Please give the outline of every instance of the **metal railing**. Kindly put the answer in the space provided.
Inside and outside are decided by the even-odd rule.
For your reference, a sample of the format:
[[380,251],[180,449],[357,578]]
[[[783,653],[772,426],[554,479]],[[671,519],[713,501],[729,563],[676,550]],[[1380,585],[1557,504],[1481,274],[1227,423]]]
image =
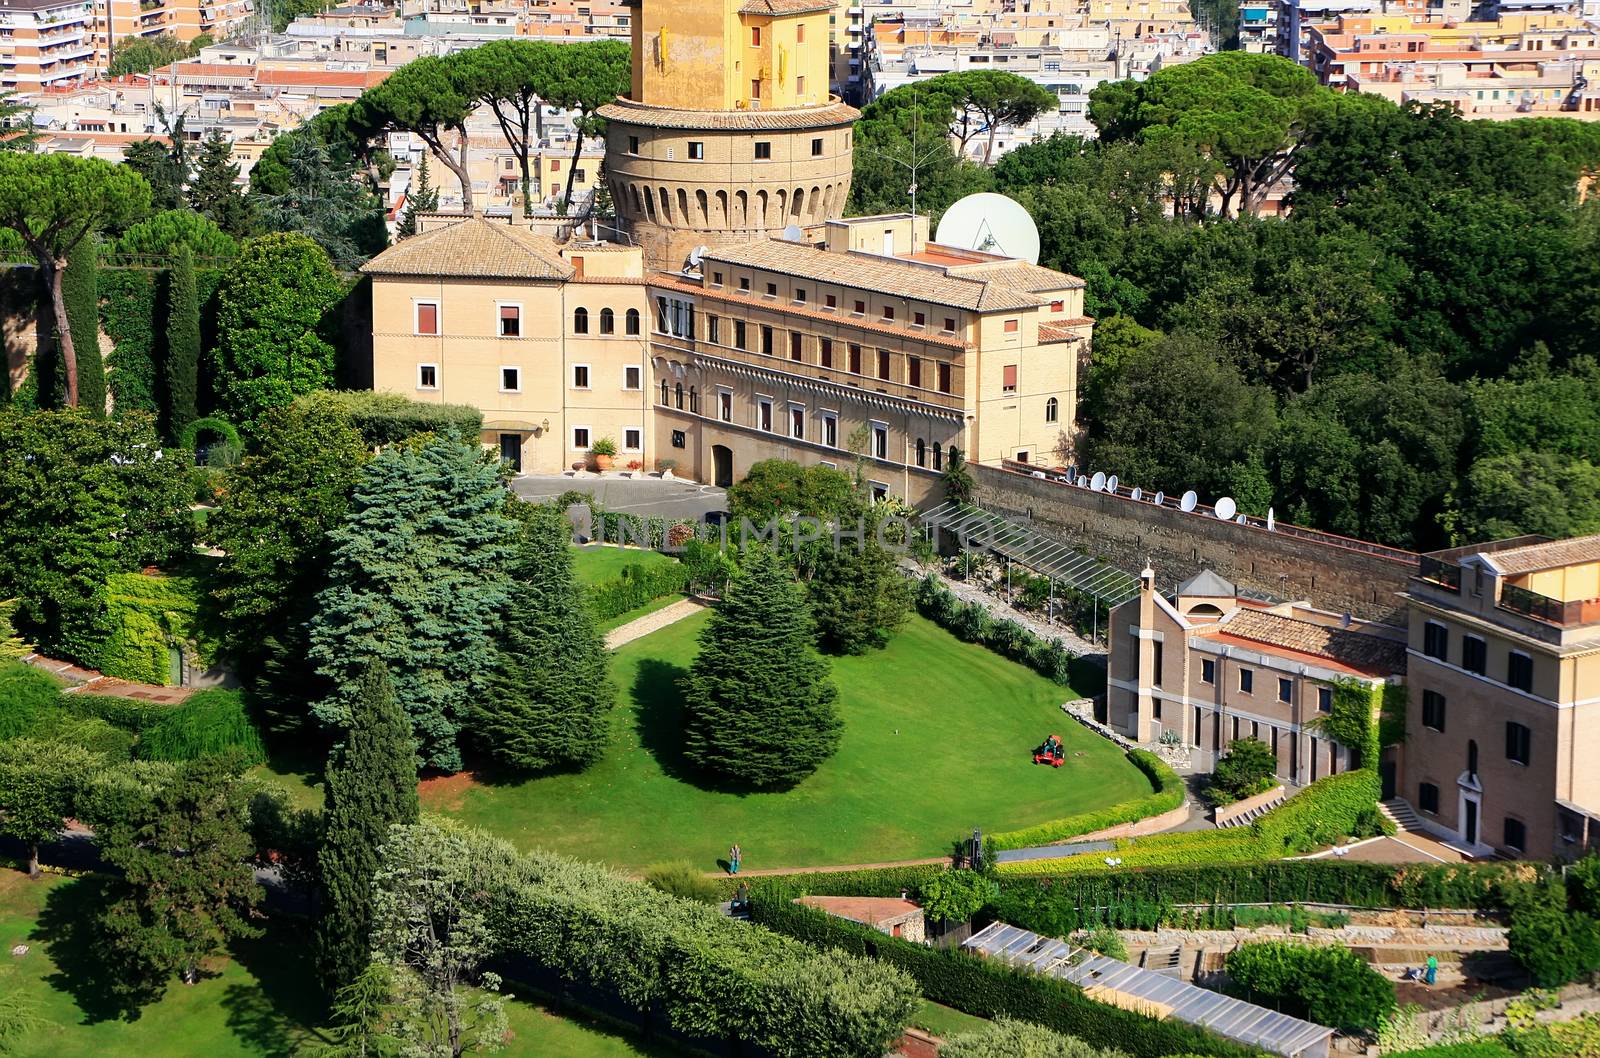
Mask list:
[[1418,575],[1421,579],[1458,595],[1461,589],[1462,571],[1460,566],[1425,555],[1420,558]]
[[1499,606],[1511,612],[1562,627],[1573,627],[1600,623],[1600,598],[1565,601],[1555,599],[1516,585],[1506,584],[1501,587]]

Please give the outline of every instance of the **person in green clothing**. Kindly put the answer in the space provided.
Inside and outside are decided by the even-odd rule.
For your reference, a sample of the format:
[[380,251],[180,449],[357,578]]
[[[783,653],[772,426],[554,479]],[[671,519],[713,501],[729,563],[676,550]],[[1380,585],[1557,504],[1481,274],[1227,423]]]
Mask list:
[[1431,954],[1427,959],[1425,981],[1430,986],[1434,985],[1436,981],[1438,966],[1438,958]]

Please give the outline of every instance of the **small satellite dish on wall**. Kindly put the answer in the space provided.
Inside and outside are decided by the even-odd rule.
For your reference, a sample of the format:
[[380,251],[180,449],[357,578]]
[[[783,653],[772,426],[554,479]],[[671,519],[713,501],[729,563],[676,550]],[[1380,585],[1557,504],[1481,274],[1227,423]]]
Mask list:
[[936,243],[1022,260],[1037,265],[1040,249],[1038,230],[1030,214],[1015,200],[1000,194],[984,192],[966,196],[951,206],[941,217],[935,237]]
[[1155,494],[1152,501],[1156,506],[1164,506],[1165,497],[1164,492],[1158,490]]
[[1243,525],[1248,524],[1248,516],[1242,513],[1237,515],[1235,520],[1237,524]]
[[1106,475],[1102,472],[1096,472],[1090,482],[1089,488],[1093,491],[1099,492],[1104,489],[1106,482]]
[[1131,492],[1131,499],[1135,501],[1140,501],[1143,497],[1142,489],[1136,485]]
[[1184,493],[1180,500],[1180,510],[1186,512],[1192,512],[1196,507],[1198,500],[1198,496],[1195,491],[1189,490]]
[[1115,494],[1118,489],[1119,481],[1117,475],[1113,474],[1107,477],[1105,484],[1105,491]]
[[1084,488],[1088,486],[1089,479],[1083,475],[1079,475],[1076,479],[1075,483],[1077,487]]
[[781,236],[785,241],[797,243],[804,241],[804,234],[801,228],[795,224],[789,224],[785,228]]
[[1237,511],[1236,502],[1230,497],[1224,496],[1217,500],[1214,507],[1214,516],[1221,520],[1231,520]]
[[1266,527],[1268,531],[1275,531],[1275,516],[1274,509],[1269,507],[1266,518]]

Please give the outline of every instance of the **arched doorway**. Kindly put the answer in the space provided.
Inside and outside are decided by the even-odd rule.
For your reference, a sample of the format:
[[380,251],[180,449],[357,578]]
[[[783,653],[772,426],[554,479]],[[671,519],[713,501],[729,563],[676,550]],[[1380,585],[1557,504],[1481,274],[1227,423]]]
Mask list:
[[733,483],[733,453],[729,447],[721,445],[714,445],[712,449],[714,468],[714,486],[721,488],[730,488]]

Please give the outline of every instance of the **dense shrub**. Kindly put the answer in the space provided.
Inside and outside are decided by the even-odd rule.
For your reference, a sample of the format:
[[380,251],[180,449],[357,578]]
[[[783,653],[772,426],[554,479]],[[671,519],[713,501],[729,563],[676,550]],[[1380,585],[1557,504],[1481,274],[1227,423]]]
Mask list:
[[931,574],[918,583],[914,598],[919,613],[966,641],[977,643],[1030,668],[1062,686],[1071,686],[1073,656],[1066,649],[1061,640],[1044,640],[1016,622],[1009,620],[994,620],[979,603],[963,603]]
[[662,597],[685,592],[690,572],[681,562],[646,565],[642,564],[626,567],[619,576],[590,586],[587,595],[596,619],[603,621],[612,619]]
[[213,754],[237,753],[246,764],[257,764],[267,759],[264,746],[246,711],[242,696],[236,691],[215,689],[198,692],[172,710],[142,734],[139,743],[140,756],[147,759],[178,762]]
[[0,741],[22,736],[60,712],[61,684],[51,675],[18,661],[0,662]]
[[71,715],[101,719],[121,729],[137,734],[157,725],[178,707],[172,705],[111,696],[76,693],[62,696],[62,705]]
[[1511,922],[1507,937],[1509,952],[1528,973],[1534,984],[1543,987],[1557,987],[1600,968],[1600,926],[1592,916],[1569,906],[1567,886],[1561,878],[1549,878],[1540,883],[1528,883],[1505,887]]
[[1275,784],[1274,773],[1277,766],[1276,756],[1272,748],[1256,738],[1242,738],[1231,743],[1226,753],[1217,762],[1211,780],[1211,793],[1215,804],[1225,804],[1263,792]]
[[1079,1040],[1030,1023],[1003,1018],[981,1031],[960,1034],[939,1049],[940,1058],[1120,1058],[1120,1052],[1098,1050]]
[[1443,1044],[1400,1052],[1386,1052],[1386,1058],[1512,1058],[1513,1052],[1496,1039],[1485,1039],[1476,1041]]
[[172,645],[180,645],[188,652],[196,652],[202,664],[215,654],[216,642],[202,629],[200,601],[206,589],[195,577],[119,573],[107,578],[107,609],[111,629],[101,652],[101,670],[107,675],[143,683],[162,685],[170,683],[169,654]]
[[452,433],[469,440],[477,440],[482,428],[482,413],[474,407],[462,404],[448,404],[414,401],[400,394],[368,391],[339,391],[318,394],[316,398],[341,406],[365,441],[374,446],[385,446],[424,432]]
[[644,881],[659,891],[705,904],[719,904],[723,898],[722,887],[716,878],[709,877],[701,870],[688,861],[674,861],[650,866],[644,873]]
[[998,892],[996,884],[986,876],[974,870],[950,870],[935,876],[922,886],[920,894],[923,908],[928,918],[941,921],[956,922],[967,921],[992,902]]
[[1276,942],[1241,945],[1228,955],[1227,970],[1236,991],[1247,998],[1343,1031],[1375,1031],[1396,1006],[1395,986],[1348,948]]
[[760,886],[752,891],[751,905],[753,921],[813,945],[855,955],[870,956],[904,970],[915,979],[925,997],[984,1018],[1007,1016],[1032,1022],[1078,1038],[1093,1047],[1118,1048],[1140,1058],[1157,1058],[1179,1052],[1218,1056],[1241,1056],[1253,1053],[1203,1029],[1174,1020],[1159,1020],[1089,999],[1077,986],[1059,979],[1026,972],[955,949],[934,948],[891,937],[866,927],[793,902],[796,890],[778,886]]
[[1181,778],[1156,755],[1140,748],[1127,752],[1127,759],[1142,771],[1156,789],[1153,793],[1095,811],[1083,813],[1018,830],[990,835],[985,845],[992,850],[1006,850],[1046,845],[1169,811],[1182,804],[1185,797],[1185,787]]
[[654,550],[665,550],[671,547],[683,548],[689,538],[696,538],[702,534],[702,524],[682,519],[657,516],[642,517],[624,513],[592,509],[590,537],[594,541],[636,546]]

